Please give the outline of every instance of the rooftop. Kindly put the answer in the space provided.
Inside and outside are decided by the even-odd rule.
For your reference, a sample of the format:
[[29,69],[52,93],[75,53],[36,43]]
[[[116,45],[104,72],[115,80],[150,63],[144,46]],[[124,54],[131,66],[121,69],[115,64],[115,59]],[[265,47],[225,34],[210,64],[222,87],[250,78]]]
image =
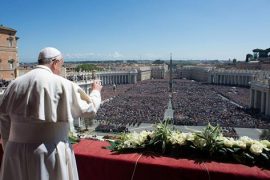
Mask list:
[[0,29],[5,30],[6,30],[14,32],[18,32],[16,30],[8,27],[6,27],[1,24],[0,27]]

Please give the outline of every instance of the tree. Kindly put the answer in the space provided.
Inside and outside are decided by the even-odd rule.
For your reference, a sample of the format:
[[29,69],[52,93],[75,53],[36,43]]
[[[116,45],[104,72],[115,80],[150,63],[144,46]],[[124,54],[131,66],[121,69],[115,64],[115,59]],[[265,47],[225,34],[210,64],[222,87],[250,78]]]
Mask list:
[[151,64],[164,64],[164,61],[160,60],[156,60]]
[[95,70],[100,70],[100,68],[93,64],[81,64],[79,65],[75,68],[76,73],[77,72],[81,71],[85,71],[89,72]]
[[233,62],[233,64],[236,64],[237,61],[234,57]]
[[247,54],[246,57],[246,62],[249,62],[253,57],[253,55],[251,54]]

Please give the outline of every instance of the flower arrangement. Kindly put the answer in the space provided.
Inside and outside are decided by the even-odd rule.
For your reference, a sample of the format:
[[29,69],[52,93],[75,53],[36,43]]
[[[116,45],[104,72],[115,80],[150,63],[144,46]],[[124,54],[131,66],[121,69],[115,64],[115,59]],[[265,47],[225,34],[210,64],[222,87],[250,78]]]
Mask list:
[[169,127],[170,125],[168,120],[155,125],[154,131],[146,131],[121,134],[118,140],[110,141],[110,146],[107,148],[113,151],[121,153],[132,152],[152,152],[175,157],[189,157],[198,159],[223,161],[224,162],[235,162],[248,165],[256,165],[264,167],[270,167],[270,142],[266,140],[257,141],[245,136],[236,139],[224,137],[219,126],[214,127],[209,124],[203,131],[201,131],[190,133],[184,133]]
[[73,144],[75,144],[79,142],[80,140],[80,138],[78,138],[78,134],[74,132],[70,131],[68,134],[68,138],[70,143]]

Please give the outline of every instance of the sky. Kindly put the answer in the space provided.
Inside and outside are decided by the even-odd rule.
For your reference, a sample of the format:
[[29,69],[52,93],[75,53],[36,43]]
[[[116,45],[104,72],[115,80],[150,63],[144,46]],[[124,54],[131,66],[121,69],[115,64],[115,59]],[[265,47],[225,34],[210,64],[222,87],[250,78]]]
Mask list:
[[18,48],[19,57],[21,62],[31,62],[36,61],[39,51],[43,48],[48,46],[57,48],[63,53],[66,60],[125,60],[129,59],[136,60],[155,59],[168,60],[171,52],[174,60],[226,60],[231,59],[244,60],[247,53],[252,53],[253,49],[258,48],[265,49],[270,47],[270,0],[75,0],[16,0],[8,1],[1,1],[0,10],[0,24],[17,30],[17,36],[19,37]]

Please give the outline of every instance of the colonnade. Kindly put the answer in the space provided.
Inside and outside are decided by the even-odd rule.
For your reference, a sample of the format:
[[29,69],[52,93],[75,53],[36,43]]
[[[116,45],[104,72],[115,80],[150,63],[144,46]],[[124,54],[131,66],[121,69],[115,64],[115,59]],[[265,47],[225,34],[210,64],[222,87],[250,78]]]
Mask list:
[[132,74],[126,73],[128,74],[122,74],[110,73],[108,74],[98,74],[96,75],[97,79],[99,79],[101,80],[103,85],[122,84],[133,84],[137,83],[137,74]]
[[114,71],[104,72],[90,73],[85,72],[81,73],[75,73],[66,77],[69,79],[76,82],[76,84],[77,84],[88,94],[90,93],[91,81],[93,79],[100,79],[103,86],[105,85],[122,84],[136,84],[137,82],[137,76],[138,74],[136,70],[131,70],[133,71]]
[[260,112],[260,113],[270,116],[270,86],[269,88],[270,81],[266,83],[267,82],[263,82],[255,81],[251,83],[250,96],[250,108],[258,109]]
[[221,71],[215,71],[210,73],[208,77],[208,82],[212,84],[228,85],[245,86],[247,87],[250,86],[251,80],[252,82],[255,78],[256,71],[249,71],[239,70],[235,71],[231,70],[225,70]]

